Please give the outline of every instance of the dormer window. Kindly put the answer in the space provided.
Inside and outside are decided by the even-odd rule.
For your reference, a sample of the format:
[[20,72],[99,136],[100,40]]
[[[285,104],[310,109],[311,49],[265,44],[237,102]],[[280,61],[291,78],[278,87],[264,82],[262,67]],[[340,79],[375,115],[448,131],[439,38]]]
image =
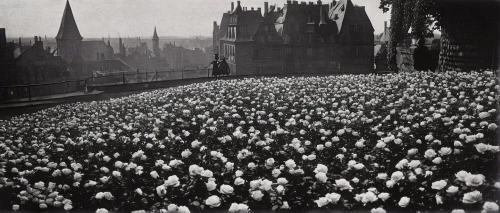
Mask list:
[[341,8],[342,13],[345,9],[345,5],[342,5]]
[[334,19],[334,20],[338,20],[339,18],[338,14],[335,14]]

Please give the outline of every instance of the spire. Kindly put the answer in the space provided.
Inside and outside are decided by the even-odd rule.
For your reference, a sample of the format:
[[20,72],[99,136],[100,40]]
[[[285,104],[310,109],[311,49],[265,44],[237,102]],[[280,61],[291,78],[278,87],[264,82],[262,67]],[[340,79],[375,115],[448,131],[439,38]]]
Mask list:
[[67,0],[67,1],[63,15],[59,31],[56,37],[56,39],[69,40],[82,40],[83,38],[80,33],[73,15],[72,10],[69,3],[69,0]]
[[153,39],[159,39],[158,35],[157,34],[156,27],[155,25],[154,32]]

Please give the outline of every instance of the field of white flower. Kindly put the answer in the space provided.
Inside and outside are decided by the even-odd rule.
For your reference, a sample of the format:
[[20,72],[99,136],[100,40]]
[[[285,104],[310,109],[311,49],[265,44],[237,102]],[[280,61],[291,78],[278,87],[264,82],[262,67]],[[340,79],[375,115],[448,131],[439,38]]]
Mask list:
[[80,210],[101,212],[140,210],[166,212],[186,212],[212,209],[232,212],[254,210],[333,209],[345,211],[397,212],[439,210],[455,213],[473,211],[494,212],[499,210],[500,186],[498,175],[498,108],[500,87],[495,72],[449,73],[407,73],[384,75],[351,75],[299,78],[253,78],[241,80],[222,80],[154,91],[101,102],[66,104],[0,122],[0,192],[3,200],[12,210],[33,211]]

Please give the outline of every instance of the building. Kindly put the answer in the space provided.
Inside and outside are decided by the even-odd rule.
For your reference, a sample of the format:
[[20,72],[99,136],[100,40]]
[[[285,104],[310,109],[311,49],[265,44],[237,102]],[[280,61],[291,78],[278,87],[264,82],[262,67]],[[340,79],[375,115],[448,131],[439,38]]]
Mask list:
[[[131,70],[131,67],[115,57],[114,50],[108,39],[107,45],[104,40],[90,41],[84,41],[78,29],[69,1],[67,1],[58,33],[56,37],[57,45],[57,53],[59,57],[60,55],[68,65],[71,76],[77,79],[81,79],[92,76],[95,71],[103,72],[105,68],[101,68],[98,66],[94,66],[94,64],[114,64],[110,69],[124,69],[121,71],[127,71]],[[95,62],[97,61],[110,61],[108,62]]]
[[2,86],[9,85],[13,83],[10,79],[15,73],[14,50],[15,50],[14,43],[15,42],[11,42],[7,43],[6,38],[6,33],[5,28],[0,28],[0,86]]
[[16,71],[11,77],[13,84],[34,84],[51,82],[62,81],[69,78],[69,72],[67,72],[67,63],[59,56],[55,56],[55,51],[53,52],[50,47],[44,48],[44,44],[41,37],[35,36],[33,45],[20,53],[15,59]]
[[324,5],[320,0],[316,3],[307,2],[287,1],[283,8],[273,7],[269,8],[268,3],[264,3],[264,12],[263,16],[260,8],[246,9],[238,0],[236,8],[231,3],[231,11],[223,14],[220,26],[215,23],[214,33],[219,32],[214,38],[220,38],[219,42],[214,40],[214,48],[219,47],[219,54],[227,59],[232,74],[241,75],[283,73],[368,73],[373,71],[374,52],[373,47],[374,42],[373,27],[363,6],[356,6],[349,0],[339,0]]
[[182,45],[178,46],[174,43],[165,43],[163,50],[164,54],[169,66],[168,68],[172,70],[181,70],[186,67],[196,67],[201,69],[205,67],[213,60],[211,51],[209,49],[211,48],[205,48],[205,51],[199,48],[195,48],[194,50],[184,48]]

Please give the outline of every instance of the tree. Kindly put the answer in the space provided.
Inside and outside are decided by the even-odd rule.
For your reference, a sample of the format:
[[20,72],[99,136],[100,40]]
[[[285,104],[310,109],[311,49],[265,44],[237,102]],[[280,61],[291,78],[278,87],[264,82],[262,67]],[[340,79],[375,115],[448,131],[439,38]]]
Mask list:
[[[427,37],[432,37],[432,30],[440,30],[442,34],[441,43],[441,49],[438,70],[444,71],[452,69],[466,71],[491,68],[498,69],[498,60],[497,41],[499,34],[498,16],[499,6],[497,0],[387,0],[381,0],[380,7],[385,13],[391,9],[391,31],[389,46],[388,59],[389,69],[397,71],[396,58],[397,51],[396,47],[401,46],[404,39],[409,36],[414,38]],[[412,30],[410,34],[405,33],[411,28]]]

